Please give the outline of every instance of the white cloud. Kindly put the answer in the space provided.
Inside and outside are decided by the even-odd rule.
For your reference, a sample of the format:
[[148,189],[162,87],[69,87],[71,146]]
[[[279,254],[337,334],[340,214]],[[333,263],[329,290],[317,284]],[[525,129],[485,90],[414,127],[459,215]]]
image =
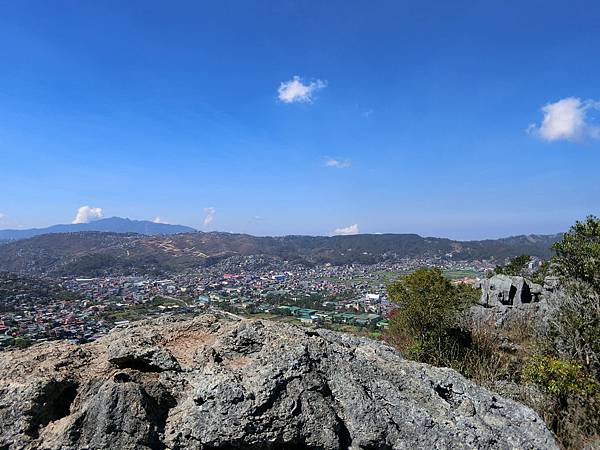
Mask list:
[[11,217],[3,213],[0,213],[0,225],[4,227],[17,228],[23,228],[25,227],[21,224],[16,223]]
[[312,103],[313,99],[312,95],[316,91],[324,88],[327,84],[325,81],[319,80],[312,81],[305,85],[299,76],[294,76],[292,80],[281,83],[278,89],[278,96],[279,100],[285,103],[292,103],[296,102],[303,103]]
[[330,159],[326,159],[324,163],[326,167],[339,168],[347,168],[351,167],[351,161],[346,159],[342,159],[328,158]]
[[81,206],[78,210],[75,219],[71,222],[74,224],[88,223],[89,222],[103,218],[103,212],[102,208],[86,206]]
[[153,223],[162,224],[168,224],[168,222],[164,221],[160,216],[156,216],[153,220]]
[[527,131],[547,141],[567,140],[576,141],[588,138],[596,139],[600,139],[600,126],[592,122],[587,113],[592,110],[600,110],[600,101],[588,100],[583,101],[579,98],[573,97],[569,97],[560,100],[554,103],[550,103],[541,108],[544,115],[541,125],[533,124],[529,125]]
[[216,213],[216,209],[213,207],[207,207],[203,209],[206,215],[203,222],[204,227],[208,226],[213,222],[215,213]]
[[359,229],[358,224],[355,224],[345,227],[336,228],[333,232],[333,234],[338,235],[354,235],[359,233]]

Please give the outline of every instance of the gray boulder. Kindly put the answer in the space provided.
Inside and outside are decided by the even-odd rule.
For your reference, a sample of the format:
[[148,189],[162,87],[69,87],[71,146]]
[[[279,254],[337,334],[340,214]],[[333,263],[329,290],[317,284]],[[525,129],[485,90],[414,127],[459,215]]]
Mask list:
[[481,280],[480,285],[482,292],[479,304],[485,307],[508,306],[517,306],[540,302],[543,287],[519,276],[495,275],[492,278]]
[[467,317],[478,322],[492,322],[499,327],[520,323],[537,321],[545,317],[548,310],[547,293],[542,286],[520,276],[495,275],[491,278],[482,280],[475,286],[481,288],[481,296],[477,305],[473,306]]
[[141,322],[113,332],[96,342],[79,346],[64,342],[41,344],[23,351],[0,353],[0,449],[24,449],[301,449],[557,449],[554,438],[538,415],[525,406],[478,387],[451,369],[442,369],[405,360],[396,351],[382,343],[323,330],[310,330],[268,321],[229,321],[208,315],[185,321],[165,320]]

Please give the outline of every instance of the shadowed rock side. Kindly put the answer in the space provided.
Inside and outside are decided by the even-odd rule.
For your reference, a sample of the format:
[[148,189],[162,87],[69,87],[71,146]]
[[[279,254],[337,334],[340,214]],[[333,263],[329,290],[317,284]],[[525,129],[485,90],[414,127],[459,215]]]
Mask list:
[[80,346],[62,342],[38,345],[26,350],[0,353],[0,449],[150,449],[291,449],[298,448],[331,449],[432,449],[459,448],[482,449],[553,449],[558,447],[541,419],[529,408],[486,391],[454,372],[404,360],[398,353],[384,344],[323,330],[310,330],[264,321],[227,321],[209,315],[186,321],[167,320],[142,322],[114,331],[97,342]]

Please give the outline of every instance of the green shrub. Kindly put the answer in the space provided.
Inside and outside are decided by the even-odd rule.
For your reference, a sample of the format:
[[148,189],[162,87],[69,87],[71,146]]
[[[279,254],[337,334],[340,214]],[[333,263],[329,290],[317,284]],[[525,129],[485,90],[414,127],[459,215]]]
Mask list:
[[470,345],[470,335],[459,326],[458,314],[472,304],[477,297],[477,291],[470,287],[463,285],[455,286],[446,278],[438,268],[421,268],[389,286],[387,295],[399,306],[390,319],[389,327],[386,333],[386,339],[396,346],[409,358],[440,366],[457,367],[464,359],[464,353]]
[[577,221],[575,225],[564,235],[562,240],[553,245],[556,255],[553,261],[554,265],[557,272],[562,278],[571,281],[578,281],[589,285],[594,292],[600,293],[600,219],[591,215],[583,222]]
[[585,222],[577,222],[554,247],[556,254],[552,261],[552,268],[561,278],[564,293],[550,303],[551,309],[548,320],[543,330],[543,344],[560,358],[575,359],[589,372],[595,375],[596,379],[600,379],[600,219],[590,215]]
[[510,262],[504,266],[496,266],[494,272],[497,274],[501,274],[513,276],[520,276],[524,275],[529,262],[531,261],[531,256],[524,254],[513,258],[512,258]]
[[565,360],[550,356],[536,356],[523,370],[523,381],[537,385],[549,398],[552,406],[539,412],[565,448],[592,448],[600,442],[600,383],[586,372],[582,365],[572,360]]
[[22,348],[20,349],[26,348],[32,345],[32,344],[31,340],[25,337],[17,336],[13,341],[13,345],[18,348]]
[[564,360],[550,356],[537,356],[531,360],[523,370],[523,381],[534,384],[540,387],[545,391],[558,399],[565,399],[573,396],[588,397],[600,394],[600,384],[592,377],[587,374],[579,363],[569,360]]

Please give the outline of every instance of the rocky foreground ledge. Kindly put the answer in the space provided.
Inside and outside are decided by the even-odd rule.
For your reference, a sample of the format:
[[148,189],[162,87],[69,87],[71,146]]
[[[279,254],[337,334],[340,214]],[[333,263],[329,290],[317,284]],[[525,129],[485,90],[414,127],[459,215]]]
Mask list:
[[384,344],[324,330],[311,330],[265,321],[230,321],[207,315],[186,321],[168,320],[142,322],[114,331],[95,343],[80,345],[59,342],[37,345],[24,351],[0,353],[0,449],[299,449],[303,448],[326,449],[557,449],[554,438],[533,410],[480,388],[450,369],[440,369],[408,361]]

